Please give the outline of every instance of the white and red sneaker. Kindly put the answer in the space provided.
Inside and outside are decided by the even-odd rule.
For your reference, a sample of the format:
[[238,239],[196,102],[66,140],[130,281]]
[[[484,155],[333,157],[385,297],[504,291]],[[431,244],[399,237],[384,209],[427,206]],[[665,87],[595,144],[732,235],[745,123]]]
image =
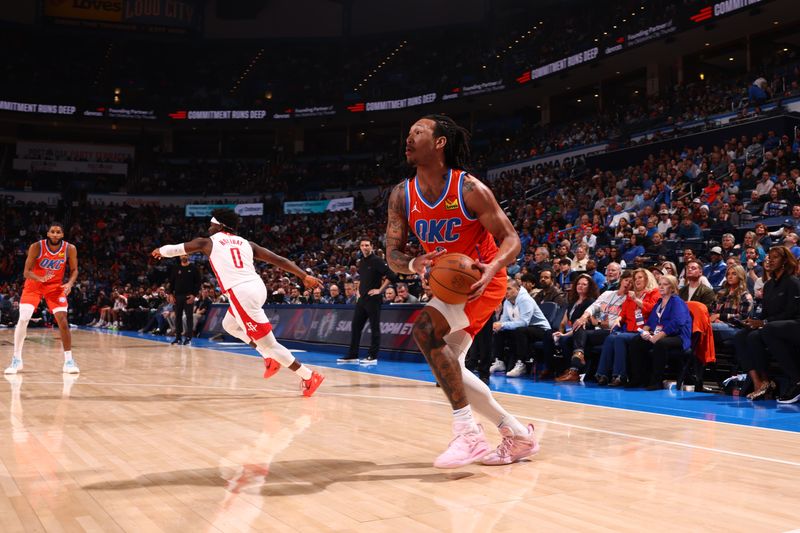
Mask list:
[[509,427],[505,426],[500,429],[502,440],[496,449],[484,457],[480,462],[485,465],[507,465],[538,453],[540,448],[534,433],[534,428],[532,424],[528,424],[528,435],[520,436],[514,436],[512,431]]
[[269,378],[275,374],[280,370],[281,366],[278,362],[271,358],[264,358],[265,369],[264,376],[265,379]]
[[454,437],[445,451],[435,459],[433,466],[437,468],[446,469],[456,468],[470,464],[485,456],[489,450],[488,442],[487,442],[481,425],[477,425],[477,432],[468,427],[460,428],[453,426]]

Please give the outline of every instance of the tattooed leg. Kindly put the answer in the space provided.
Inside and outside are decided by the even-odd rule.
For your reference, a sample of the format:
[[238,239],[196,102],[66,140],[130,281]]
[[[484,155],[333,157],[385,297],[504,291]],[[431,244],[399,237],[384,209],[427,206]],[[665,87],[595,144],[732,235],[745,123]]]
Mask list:
[[466,407],[468,403],[462,378],[462,371],[458,356],[444,341],[444,336],[448,334],[450,327],[440,312],[429,307],[422,310],[415,323],[412,332],[414,338],[418,346],[424,355],[432,371],[454,410]]

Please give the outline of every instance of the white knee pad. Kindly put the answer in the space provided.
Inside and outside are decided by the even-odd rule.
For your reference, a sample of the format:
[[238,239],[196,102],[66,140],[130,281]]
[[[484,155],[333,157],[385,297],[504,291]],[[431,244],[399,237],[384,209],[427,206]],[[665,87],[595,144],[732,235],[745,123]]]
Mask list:
[[25,321],[26,322],[31,319],[35,309],[33,305],[25,303],[19,305],[19,322]]
[[256,350],[264,357],[269,357],[277,361],[283,366],[288,367],[295,361],[295,358],[287,348],[278,342],[274,334],[271,331],[269,334],[255,341],[256,345]]
[[250,343],[250,339],[245,332],[238,323],[235,317],[230,313],[226,313],[222,321],[222,325],[224,330],[231,335],[239,339],[248,344]]

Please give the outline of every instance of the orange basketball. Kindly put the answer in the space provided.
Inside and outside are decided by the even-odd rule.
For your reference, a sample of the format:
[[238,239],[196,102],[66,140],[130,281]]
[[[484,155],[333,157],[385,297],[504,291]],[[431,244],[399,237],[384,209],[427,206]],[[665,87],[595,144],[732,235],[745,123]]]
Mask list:
[[459,253],[448,253],[436,259],[430,271],[429,282],[433,295],[448,304],[459,304],[467,301],[471,286],[481,278],[481,272],[474,265],[473,259],[466,255]]

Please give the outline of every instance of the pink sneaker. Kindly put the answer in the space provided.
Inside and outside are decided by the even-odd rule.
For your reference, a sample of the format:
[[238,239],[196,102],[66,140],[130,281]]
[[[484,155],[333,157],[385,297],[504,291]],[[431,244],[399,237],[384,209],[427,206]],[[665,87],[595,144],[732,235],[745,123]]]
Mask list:
[[477,425],[478,432],[464,431],[460,431],[454,427],[454,437],[445,451],[435,459],[433,466],[437,468],[448,469],[461,467],[474,462],[487,454],[489,447],[487,442],[481,425]]
[[507,426],[499,429],[503,437],[501,442],[495,450],[484,457],[481,461],[483,465],[505,465],[517,462],[522,459],[537,454],[540,448],[534,434],[534,428],[532,424],[528,424],[529,435],[525,436],[514,436],[511,429]]

